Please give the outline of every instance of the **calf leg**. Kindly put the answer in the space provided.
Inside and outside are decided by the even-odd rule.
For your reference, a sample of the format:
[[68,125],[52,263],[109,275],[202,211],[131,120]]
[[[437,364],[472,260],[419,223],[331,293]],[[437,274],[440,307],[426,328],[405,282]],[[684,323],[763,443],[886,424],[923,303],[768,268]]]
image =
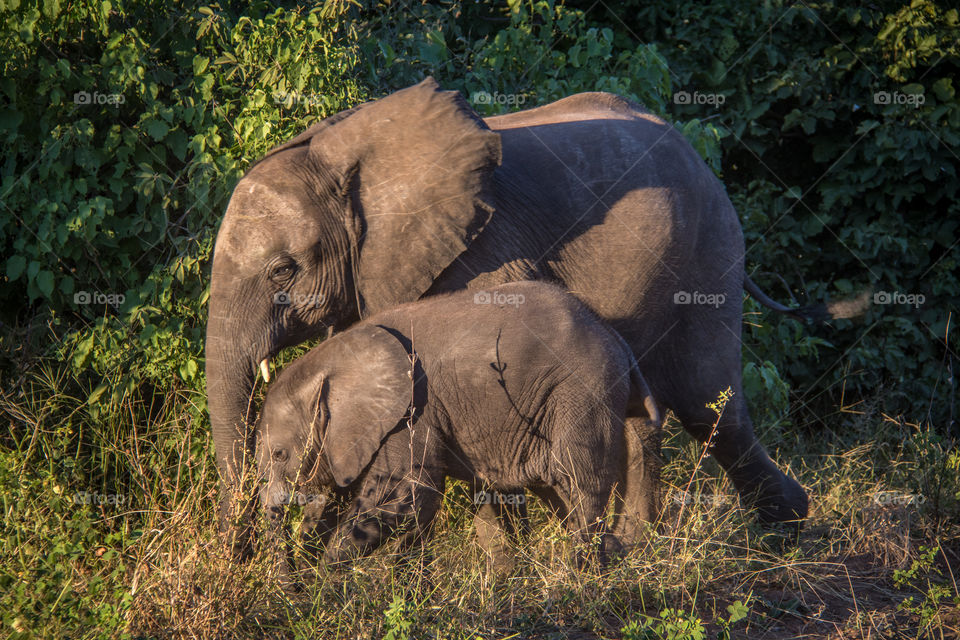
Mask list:
[[385,444],[367,473],[344,519],[333,533],[324,553],[325,561],[339,563],[373,552],[391,537],[398,536],[403,549],[422,543],[428,533],[441,503],[444,483],[442,471],[422,464],[412,465],[398,463],[397,455],[409,457],[409,451],[384,451],[389,445]]
[[524,492],[506,494],[486,489],[482,484],[475,482],[472,486],[472,495],[478,507],[474,521],[477,541],[487,555],[489,567],[497,574],[509,574],[515,566],[515,556],[511,549],[512,545],[526,538],[529,533],[529,523]]

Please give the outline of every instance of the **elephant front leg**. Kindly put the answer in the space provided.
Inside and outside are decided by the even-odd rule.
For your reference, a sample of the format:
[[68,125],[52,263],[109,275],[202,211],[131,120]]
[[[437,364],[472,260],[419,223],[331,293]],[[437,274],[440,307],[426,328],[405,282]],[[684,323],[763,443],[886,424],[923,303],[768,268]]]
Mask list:
[[359,557],[370,554],[391,538],[398,537],[403,550],[422,543],[428,534],[434,518],[440,506],[443,490],[442,480],[386,477],[370,473],[364,482],[358,495],[353,502],[346,518],[333,533],[324,553],[324,560],[335,565],[349,562]]
[[329,542],[348,506],[344,501],[335,496],[331,499],[318,499],[309,501],[303,508],[303,519],[300,529],[300,546],[302,553],[298,567],[302,570],[312,570],[323,555],[324,549]]

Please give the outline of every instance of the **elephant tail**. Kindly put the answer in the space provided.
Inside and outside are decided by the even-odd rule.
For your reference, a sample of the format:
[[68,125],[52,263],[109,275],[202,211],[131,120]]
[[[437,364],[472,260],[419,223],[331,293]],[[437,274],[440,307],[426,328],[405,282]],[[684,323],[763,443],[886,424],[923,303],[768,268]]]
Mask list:
[[796,308],[788,307],[775,301],[766,295],[745,273],[742,287],[761,304],[775,311],[799,320],[820,324],[832,319],[852,318],[863,314],[870,302],[870,291],[866,291],[853,298],[832,302],[822,303]]
[[[647,383],[642,375],[632,349],[625,339],[614,329],[607,324],[606,328],[619,344],[620,349],[628,361],[630,384],[630,393],[627,405],[627,415],[631,417],[639,417],[645,414],[652,425],[658,429],[662,426],[664,414],[655,401]],[[637,433],[643,440],[643,434]]]
[[[648,386],[640,371],[638,366],[631,352],[631,369],[630,373],[631,387],[631,392],[628,404],[628,416],[640,416],[645,413],[649,421],[648,429],[650,425],[658,429],[663,425],[663,413],[656,403]],[[646,434],[638,432],[637,437],[644,438]]]
[[[655,401],[648,385],[642,375],[635,357],[631,348],[622,336],[611,329],[618,339],[629,362],[630,392],[627,408],[627,415],[631,417],[640,417],[645,414],[649,421],[647,428],[653,427],[657,431],[663,424],[664,414]],[[637,436],[644,440],[645,434],[638,431]]]

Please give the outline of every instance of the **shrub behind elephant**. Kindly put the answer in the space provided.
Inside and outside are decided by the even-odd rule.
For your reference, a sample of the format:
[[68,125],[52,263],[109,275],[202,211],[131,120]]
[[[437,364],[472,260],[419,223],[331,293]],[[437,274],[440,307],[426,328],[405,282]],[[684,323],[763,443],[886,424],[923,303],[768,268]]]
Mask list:
[[620,546],[602,521],[612,488],[623,475],[626,456],[623,428],[629,403],[633,415],[644,415],[650,429],[659,429],[661,418],[627,344],[578,300],[551,284],[523,282],[505,285],[492,292],[465,292],[433,297],[382,313],[321,344],[285,369],[268,393],[257,431],[259,469],[267,481],[260,494],[264,509],[276,521],[292,491],[319,492],[330,486],[349,487],[353,502],[327,544],[325,559],[339,562],[375,549],[394,533],[408,543],[419,540],[429,527],[441,501],[446,476],[482,484],[500,490],[530,489],[545,501],[584,543],[600,534],[605,552]]

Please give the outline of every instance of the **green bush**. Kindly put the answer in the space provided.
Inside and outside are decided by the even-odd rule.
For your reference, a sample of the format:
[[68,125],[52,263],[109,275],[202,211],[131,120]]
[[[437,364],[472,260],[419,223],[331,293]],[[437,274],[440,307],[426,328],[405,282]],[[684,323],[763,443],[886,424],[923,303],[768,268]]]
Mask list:
[[218,11],[185,3],[173,9],[162,3],[124,3],[114,7],[109,2],[19,7],[4,14],[2,90],[9,102],[0,115],[5,162],[1,181],[6,211],[0,225],[7,283],[0,296],[6,323],[41,310],[48,314],[55,334],[66,339],[61,356],[105,379],[90,395],[91,405],[108,389],[113,403],[132,392],[143,379],[166,385],[174,378],[202,390],[202,357],[209,264],[215,231],[234,183],[253,160],[315,120],[355,104],[367,95],[350,74],[357,60],[354,50],[337,44],[337,23],[317,9],[298,11],[268,10],[265,4]]

